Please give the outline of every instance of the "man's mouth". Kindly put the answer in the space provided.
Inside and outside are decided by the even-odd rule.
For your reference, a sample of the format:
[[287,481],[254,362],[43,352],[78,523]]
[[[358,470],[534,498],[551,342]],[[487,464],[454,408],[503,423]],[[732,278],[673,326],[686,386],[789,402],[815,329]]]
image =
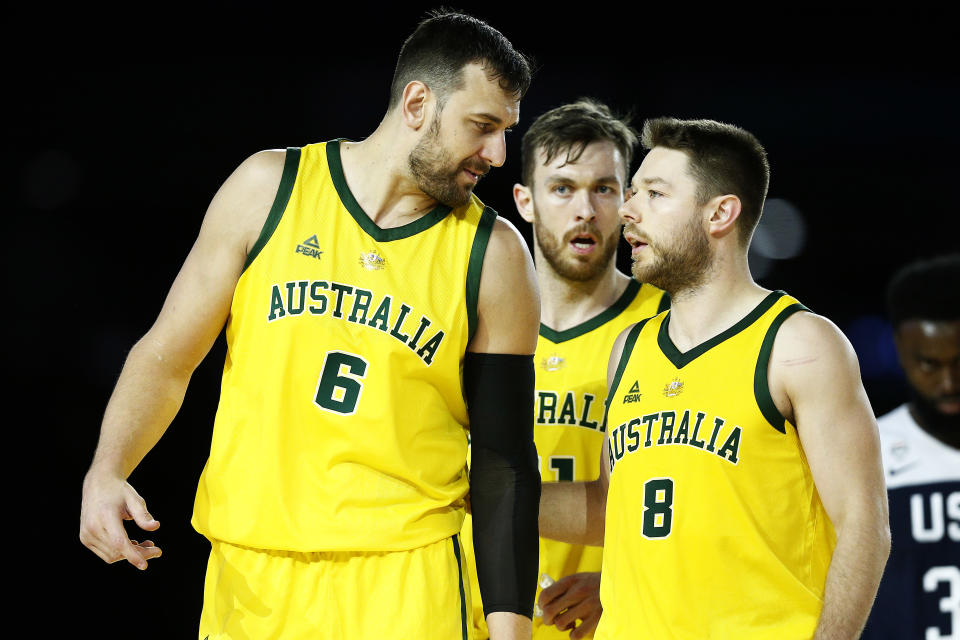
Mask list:
[[960,397],[954,396],[946,396],[936,399],[934,402],[940,412],[949,415],[956,415],[960,414]]
[[490,167],[488,166],[485,167],[481,166],[472,165],[470,166],[462,166],[462,170],[469,180],[475,184],[489,171]]
[[634,232],[624,231],[624,237],[625,239],[631,247],[631,253],[634,257],[648,245],[647,239]]
[[577,255],[587,255],[595,251],[599,243],[599,237],[594,226],[588,223],[579,223],[577,227],[568,231],[564,236],[565,244],[571,248]]

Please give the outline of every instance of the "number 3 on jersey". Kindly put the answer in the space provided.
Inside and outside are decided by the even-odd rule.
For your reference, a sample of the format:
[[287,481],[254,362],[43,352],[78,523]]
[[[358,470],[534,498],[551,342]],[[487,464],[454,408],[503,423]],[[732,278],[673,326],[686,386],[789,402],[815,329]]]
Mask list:
[[351,415],[355,413],[363,388],[361,380],[366,376],[368,361],[357,355],[340,351],[329,351],[325,356],[317,386],[314,402],[319,408],[341,415]]
[[672,529],[672,522],[674,495],[674,482],[672,478],[653,478],[644,483],[643,500],[643,511],[641,532],[643,537],[649,539],[659,539],[668,537]]

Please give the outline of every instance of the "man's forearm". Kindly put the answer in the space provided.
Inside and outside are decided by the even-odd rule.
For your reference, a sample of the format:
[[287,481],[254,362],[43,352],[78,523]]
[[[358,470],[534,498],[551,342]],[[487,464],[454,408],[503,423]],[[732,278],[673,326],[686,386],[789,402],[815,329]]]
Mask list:
[[855,525],[850,525],[838,530],[838,539],[826,580],[823,608],[814,640],[853,640],[859,637],[873,604],[890,548],[890,535],[886,521],[875,518],[872,522]]
[[583,544],[599,546],[603,545],[605,508],[605,493],[599,480],[589,482],[564,482],[544,483],[541,492],[539,516],[539,533],[543,537],[575,544]]
[[485,617],[487,624],[490,640],[522,640],[529,639],[532,634],[532,622],[530,618],[518,614],[507,612],[494,612]]
[[106,409],[97,448],[91,470],[104,471],[126,478],[161,437],[179,410],[192,372],[183,371],[167,362],[154,350],[145,337],[131,350]]

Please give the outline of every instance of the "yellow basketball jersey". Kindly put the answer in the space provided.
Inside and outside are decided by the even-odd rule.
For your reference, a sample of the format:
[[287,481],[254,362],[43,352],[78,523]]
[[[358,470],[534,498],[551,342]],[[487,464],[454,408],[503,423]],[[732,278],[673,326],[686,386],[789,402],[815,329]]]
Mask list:
[[227,325],[228,349],[210,455],[200,480],[193,517],[194,527],[204,535],[237,545],[295,551],[393,551],[420,547],[456,534],[461,528],[466,491],[467,417],[460,378],[463,356],[476,322],[476,305],[483,256],[496,214],[474,197],[468,205],[452,210],[444,205],[399,228],[379,229],[360,208],[344,179],[338,140],[289,150],[277,198],[237,285]]
[[777,329],[790,314],[806,309],[791,297],[779,291],[770,293],[751,313],[725,332],[682,354],[668,336],[669,311],[636,325],[628,335],[608,400],[609,484],[601,590],[604,611],[597,633],[598,638],[789,640],[813,637],[821,609],[825,581],[836,537],[815,487],[795,427],[785,421],[770,397],[767,376],[769,359]]
[[[604,312],[578,326],[559,332],[541,323],[535,357],[536,375],[534,430],[542,482],[595,480],[598,476],[604,429],[607,360],[616,337],[626,326],[652,316],[669,304],[669,297],[657,288],[631,280],[621,297]],[[579,572],[600,571],[603,548],[569,544],[540,538],[539,572],[556,579]],[[474,562],[471,521],[468,516],[462,536],[470,568],[475,628],[479,637],[487,636]],[[535,616],[533,623],[535,640],[569,638],[569,632],[561,632],[555,626],[542,624],[542,619]]]

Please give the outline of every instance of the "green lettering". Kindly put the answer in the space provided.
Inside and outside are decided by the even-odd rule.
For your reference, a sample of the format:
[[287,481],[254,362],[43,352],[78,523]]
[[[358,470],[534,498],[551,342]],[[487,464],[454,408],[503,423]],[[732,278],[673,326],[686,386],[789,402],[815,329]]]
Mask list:
[[391,297],[386,295],[368,324],[368,325],[376,328],[384,332],[388,332],[388,321],[391,304]]
[[738,464],[739,443],[740,445],[741,429],[739,426],[735,426],[733,430],[726,440],[717,454],[717,455],[728,460],[734,464]]
[[268,322],[287,315],[284,309],[282,296],[278,285],[273,285],[271,291],[271,299],[270,312],[268,316]]
[[575,406],[573,393],[568,391],[565,396],[558,421],[559,424],[574,425],[576,424]]
[[366,323],[367,314],[372,300],[373,295],[371,291],[357,288],[354,293],[355,297],[352,311],[347,321],[355,323],[359,322],[362,324]]
[[432,364],[433,358],[437,350],[442,342],[445,335],[443,331],[438,331],[423,347],[416,352],[417,354],[428,366]]

